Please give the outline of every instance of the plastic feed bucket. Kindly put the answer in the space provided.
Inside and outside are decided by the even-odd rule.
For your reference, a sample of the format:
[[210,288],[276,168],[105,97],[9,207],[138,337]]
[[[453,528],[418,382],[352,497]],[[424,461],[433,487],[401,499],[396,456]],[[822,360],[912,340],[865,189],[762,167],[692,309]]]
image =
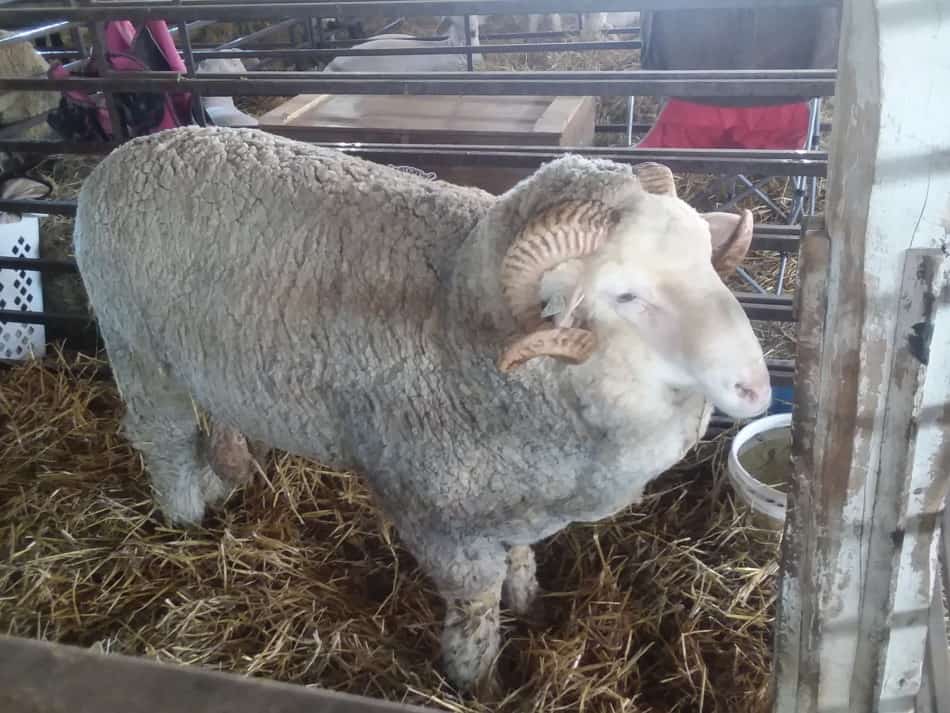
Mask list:
[[[790,454],[792,413],[780,413],[755,420],[741,429],[735,438],[729,451],[728,468],[730,480],[739,495],[764,524],[774,529],[781,529],[784,524],[787,499],[785,493],[768,483],[769,479],[786,481],[791,469]],[[776,479],[776,474],[782,477]]]

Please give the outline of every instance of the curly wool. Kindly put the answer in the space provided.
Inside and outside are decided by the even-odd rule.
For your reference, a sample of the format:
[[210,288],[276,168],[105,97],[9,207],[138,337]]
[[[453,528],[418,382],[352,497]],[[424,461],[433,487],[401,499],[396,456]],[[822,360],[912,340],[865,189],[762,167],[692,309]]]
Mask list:
[[[500,292],[499,266],[510,241],[537,212],[567,199],[597,200],[610,209],[635,210],[643,196],[628,167],[570,156],[548,164],[499,199],[479,190],[426,179],[324,149],[245,129],[185,128],[138,139],[113,152],[88,178],[79,196],[75,252],[127,408],[126,433],[144,451],[163,510],[174,520],[197,521],[223,488],[206,464],[195,460],[198,440],[191,400],[248,438],[334,466],[361,469],[407,544],[451,602],[496,597],[506,576],[508,548],[533,544],[573,521],[602,519],[639,498],[647,483],[681,458],[701,434],[711,409],[699,394],[677,391],[650,378],[651,363],[660,358],[635,341],[618,337],[577,368],[540,358],[508,377],[497,370],[494,360],[517,330]],[[447,622],[450,671],[481,670],[498,635],[486,635],[475,649]],[[526,607],[534,586],[519,573],[508,587],[520,609]],[[521,552],[516,568],[533,573],[529,552]]]

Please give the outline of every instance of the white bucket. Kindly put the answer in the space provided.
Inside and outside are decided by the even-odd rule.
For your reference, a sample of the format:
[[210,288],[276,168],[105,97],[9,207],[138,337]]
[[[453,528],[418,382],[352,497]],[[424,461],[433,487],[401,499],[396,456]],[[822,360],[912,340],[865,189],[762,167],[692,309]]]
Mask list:
[[739,495],[755,514],[762,516],[765,522],[776,529],[782,529],[785,517],[787,499],[785,493],[761,480],[762,473],[751,473],[741,461],[741,457],[754,447],[774,442],[776,451],[780,457],[787,451],[790,440],[792,413],[782,413],[758,419],[741,429],[733,441],[728,457],[728,470],[731,482]]

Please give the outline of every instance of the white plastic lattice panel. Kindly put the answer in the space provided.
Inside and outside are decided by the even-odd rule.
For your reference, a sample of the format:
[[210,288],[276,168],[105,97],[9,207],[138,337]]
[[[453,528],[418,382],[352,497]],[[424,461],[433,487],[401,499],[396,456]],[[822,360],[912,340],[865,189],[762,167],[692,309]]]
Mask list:
[[[40,273],[35,271],[7,269],[0,269],[0,310],[31,312],[43,312],[43,304]],[[22,360],[33,356],[40,357],[45,356],[46,342],[45,327],[41,325],[0,321],[0,359]],[[18,222],[0,224],[0,256],[11,257],[39,258],[39,219],[34,216],[25,216]]]

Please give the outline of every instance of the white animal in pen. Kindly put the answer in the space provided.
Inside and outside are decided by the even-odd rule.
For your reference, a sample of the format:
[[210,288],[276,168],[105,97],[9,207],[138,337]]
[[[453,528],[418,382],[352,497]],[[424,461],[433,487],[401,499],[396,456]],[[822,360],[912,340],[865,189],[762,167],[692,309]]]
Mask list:
[[[214,124],[221,126],[237,127],[258,125],[258,119],[239,110],[236,106],[232,97],[221,96],[202,97],[202,105]],[[224,74],[229,73],[240,74],[248,71],[242,60],[235,58],[212,58],[201,61],[196,68],[196,73]]]
[[[341,72],[383,73],[388,72],[413,73],[466,71],[467,67],[466,54],[419,54],[395,56],[337,56],[325,67],[324,71]],[[366,42],[355,45],[352,49],[392,50],[439,47],[460,47],[466,44],[464,16],[443,18],[436,35],[447,35],[445,40],[421,40],[408,35],[394,34],[378,36]],[[470,16],[471,45],[479,46],[479,24],[477,16]],[[473,54],[473,67],[483,64],[482,54]]]
[[[61,95],[57,92],[25,91],[8,91],[0,94],[0,128],[40,117],[40,122],[17,133],[17,139],[42,139],[51,137],[54,133],[42,118],[49,111],[58,107]],[[0,75],[25,78],[46,75],[50,66],[28,40],[9,44],[0,45]],[[0,152],[0,176],[16,172],[22,168],[26,160],[25,156]],[[0,38],[7,37],[13,34],[4,30],[0,30]]]
[[[605,30],[624,27],[629,27],[635,24],[639,18],[639,13],[633,12],[631,13],[585,13],[581,14],[582,22],[580,35],[583,40],[590,41],[606,39],[603,35]],[[557,14],[549,14],[547,15],[530,15],[528,23],[529,32],[537,34],[546,18],[550,22],[551,31],[558,32],[564,31],[561,15]]]
[[[676,196],[671,173],[652,163],[638,168],[569,156],[547,164],[503,196],[425,179],[325,149],[248,129],[188,127],[134,140],[114,151],[90,174],[79,196],[75,240],[78,261],[127,411],[123,429],[144,457],[160,507],[171,522],[194,523],[250,472],[245,438],[341,468],[357,468],[365,475],[385,513],[447,602],[442,641],[445,673],[460,686],[488,680],[500,643],[499,602],[523,614],[537,591],[531,545],[574,522],[602,519],[639,500],[647,484],[677,462],[704,433],[714,404],[736,418],[756,416],[770,404],[770,385],[762,351],[742,308],[720,277],[734,270],[750,245],[751,215],[699,214]],[[194,403],[210,414],[217,435],[211,459],[195,421]]]

